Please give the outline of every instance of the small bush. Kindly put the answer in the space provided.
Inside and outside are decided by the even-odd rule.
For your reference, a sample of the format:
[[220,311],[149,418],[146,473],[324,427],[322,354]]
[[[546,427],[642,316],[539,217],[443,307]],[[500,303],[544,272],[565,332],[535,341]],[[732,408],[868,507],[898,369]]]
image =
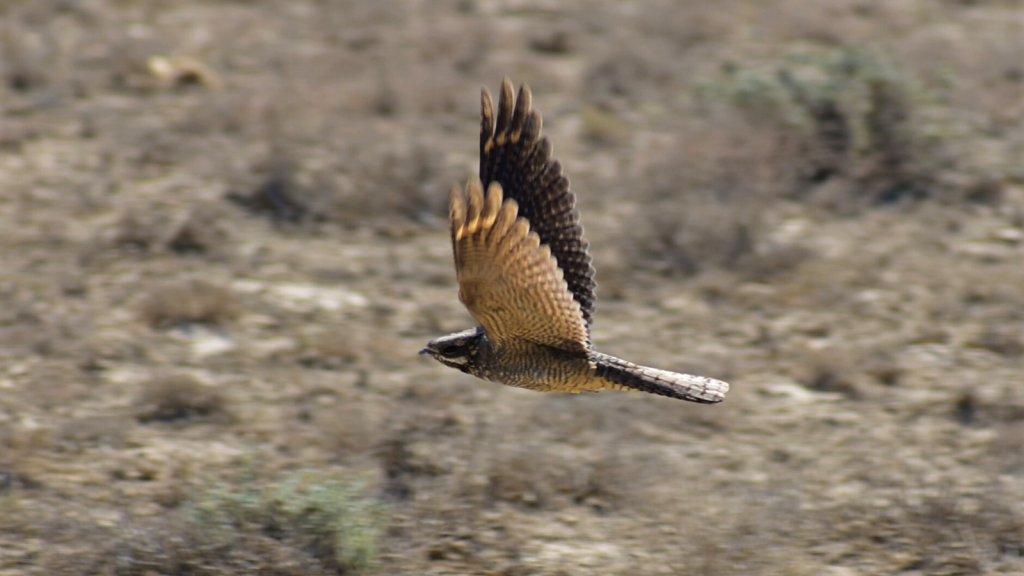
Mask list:
[[1024,340],[1018,330],[1009,330],[990,326],[966,343],[969,347],[986,350],[1000,356],[1011,358],[1017,358],[1024,355]]
[[[797,53],[783,61],[773,72],[729,66],[719,79],[706,79],[698,85],[698,100],[706,105],[723,101],[731,103],[742,115],[760,122],[769,119],[795,143],[794,154],[779,159],[791,163],[792,181],[781,189],[786,197],[815,199],[839,212],[849,212],[866,206],[936,197],[942,192],[937,174],[950,167],[949,139],[950,125],[930,113],[938,99],[937,91],[924,85],[912,73],[894,64],[888,57],[865,51],[848,49]],[[836,178],[842,182],[841,186],[822,186]]]
[[121,214],[114,226],[108,241],[115,247],[132,251],[147,252],[169,251],[178,254],[204,254],[212,252],[222,245],[226,235],[220,223],[221,215],[218,209],[212,206],[200,204],[180,213],[172,218],[167,216],[164,209],[158,206],[148,206],[144,210],[130,209]]
[[112,233],[111,242],[114,246],[126,250],[142,252],[147,252],[157,246],[159,242],[159,224],[153,216],[134,210],[129,210],[121,214],[115,225]]
[[167,249],[177,254],[205,254],[213,252],[224,243],[225,233],[218,225],[221,220],[219,212],[208,206],[197,206],[184,213],[169,230],[165,243]]
[[274,146],[275,152],[267,167],[257,169],[261,180],[256,184],[246,184],[250,191],[229,193],[227,199],[255,213],[268,215],[276,222],[296,223],[304,221],[336,223],[346,227],[367,227],[383,230],[399,229],[410,224],[441,222],[445,214],[447,179],[442,177],[443,157],[438,149],[416,142],[406,144],[390,142],[380,146],[369,147],[344,143],[332,159],[314,167],[305,166],[295,158],[301,157],[301,150],[284,152],[286,148],[299,148],[299,144],[286,142],[283,136]]
[[157,378],[144,385],[135,402],[136,417],[142,424],[155,421],[166,422],[185,420],[192,421],[202,420],[229,421],[230,416],[226,409],[226,401],[218,391],[210,386],[202,384],[192,376],[184,375],[176,375]]
[[115,576],[148,576],[154,574],[208,576],[232,574],[265,574],[279,576],[302,576],[336,574],[357,574],[375,565],[383,510],[374,502],[364,497],[359,484],[336,479],[321,473],[295,472],[273,482],[261,482],[251,473],[243,473],[231,481],[196,487],[184,505],[152,518],[133,518],[127,515],[125,521],[114,527],[96,525],[87,520],[65,520],[53,523],[48,535],[70,543],[61,549],[57,547],[40,562],[47,574],[101,574]]
[[309,552],[327,567],[342,573],[361,570],[372,566],[375,561],[381,522],[381,510],[377,505],[361,496],[362,487],[358,484],[347,483],[315,473],[296,473],[275,484],[257,485],[246,482],[241,485],[220,485],[200,494],[191,504],[191,522],[215,542],[237,544],[245,543],[247,533],[265,534]]
[[566,28],[562,27],[556,27],[537,31],[529,38],[528,43],[529,48],[538,53],[548,55],[563,55],[572,52],[576,43],[573,32]]
[[861,395],[857,383],[859,374],[855,364],[856,359],[850,354],[844,351],[830,351],[816,353],[809,356],[799,378],[800,383],[809,389],[820,392],[840,393],[851,398],[856,398]]
[[295,181],[294,168],[290,162],[281,160],[272,162],[271,166],[260,182],[248,193],[234,192],[227,195],[229,200],[256,214],[266,215],[276,222],[298,223],[307,216],[308,208],[303,198],[303,192]]
[[[787,133],[772,122],[749,124],[738,117],[718,113],[701,124],[682,126],[674,137],[675,144],[666,157],[653,161],[638,192],[632,191],[642,203],[629,229],[627,249],[636,265],[669,275],[691,276],[712,268],[747,269],[754,276],[767,276],[763,266],[758,267],[757,260],[765,256],[776,263],[795,264],[797,252],[768,243],[765,236],[764,211],[771,200],[784,195],[793,179],[786,158],[793,153]],[[778,258],[783,248],[791,253],[785,258]]]
[[570,451],[559,450],[557,444],[551,445],[531,442],[526,445],[507,446],[492,452],[486,467],[486,481],[482,496],[486,502],[505,502],[527,509],[558,509],[573,505],[586,507],[600,513],[607,512],[622,505],[630,491],[629,467],[614,450],[596,457],[582,457]]
[[195,323],[199,324],[222,325],[238,316],[238,308],[232,292],[228,288],[202,280],[193,279],[182,281],[165,283],[152,288],[142,297],[139,307],[139,313],[142,319],[154,328],[165,328],[180,324]]

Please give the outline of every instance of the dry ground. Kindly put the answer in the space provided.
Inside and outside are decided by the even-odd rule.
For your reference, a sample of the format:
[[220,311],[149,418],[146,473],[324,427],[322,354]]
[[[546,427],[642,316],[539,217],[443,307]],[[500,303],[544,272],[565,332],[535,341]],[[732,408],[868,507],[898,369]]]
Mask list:
[[[479,574],[906,575],[1024,573],[1024,8],[1019,1],[896,0],[624,2],[345,0],[5,0],[0,15],[0,574]],[[594,340],[601,349],[636,361],[727,378],[734,386],[726,402],[713,408],[625,393],[544,395],[473,380],[415,355],[426,339],[471,325],[458,303],[443,220],[446,188],[475,167],[479,86],[495,89],[503,75],[530,83],[558,155],[572,178],[600,272]]]

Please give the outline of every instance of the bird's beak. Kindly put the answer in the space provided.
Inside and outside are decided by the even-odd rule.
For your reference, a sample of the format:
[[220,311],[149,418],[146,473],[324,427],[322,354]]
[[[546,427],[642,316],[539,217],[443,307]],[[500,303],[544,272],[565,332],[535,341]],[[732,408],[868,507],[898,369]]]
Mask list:
[[425,347],[418,352],[418,355],[422,355],[427,354],[430,352],[430,349],[426,347]]

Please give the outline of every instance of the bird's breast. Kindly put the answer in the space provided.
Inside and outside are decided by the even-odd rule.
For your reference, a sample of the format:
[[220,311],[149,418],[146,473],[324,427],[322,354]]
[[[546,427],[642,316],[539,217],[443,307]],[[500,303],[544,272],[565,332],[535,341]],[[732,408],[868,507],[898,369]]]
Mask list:
[[506,346],[499,349],[492,349],[487,362],[486,379],[507,385],[540,391],[557,392],[576,392],[601,388],[595,380],[592,364],[586,356],[528,342],[522,342],[514,346]]

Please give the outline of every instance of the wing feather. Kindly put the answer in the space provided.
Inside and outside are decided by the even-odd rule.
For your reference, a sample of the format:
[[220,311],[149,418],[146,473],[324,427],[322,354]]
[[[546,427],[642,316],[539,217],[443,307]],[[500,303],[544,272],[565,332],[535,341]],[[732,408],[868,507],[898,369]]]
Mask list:
[[519,215],[529,222],[531,230],[537,234],[541,244],[548,246],[563,275],[572,298],[578,303],[589,334],[595,299],[594,269],[575,204],[576,198],[570,190],[569,179],[563,175],[561,163],[551,157],[552,147],[549,141],[541,136],[543,122],[540,113],[532,109],[532,94],[525,84],[514,98],[512,83],[506,78],[502,83],[497,110],[486,88],[481,94],[480,180],[485,188],[493,182],[500,184],[505,198],[517,201]]
[[519,207],[515,200],[503,198],[501,186],[493,182],[485,195],[479,181],[474,179],[467,185],[465,195],[455,186],[450,193],[450,225],[461,301],[483,328],[488,338],[499,346],[521,339],[573,352],[585,353],[589,344],[586,324],[579,305],[570,292],[551,250],[532,229],[527,220],[518,216]]

